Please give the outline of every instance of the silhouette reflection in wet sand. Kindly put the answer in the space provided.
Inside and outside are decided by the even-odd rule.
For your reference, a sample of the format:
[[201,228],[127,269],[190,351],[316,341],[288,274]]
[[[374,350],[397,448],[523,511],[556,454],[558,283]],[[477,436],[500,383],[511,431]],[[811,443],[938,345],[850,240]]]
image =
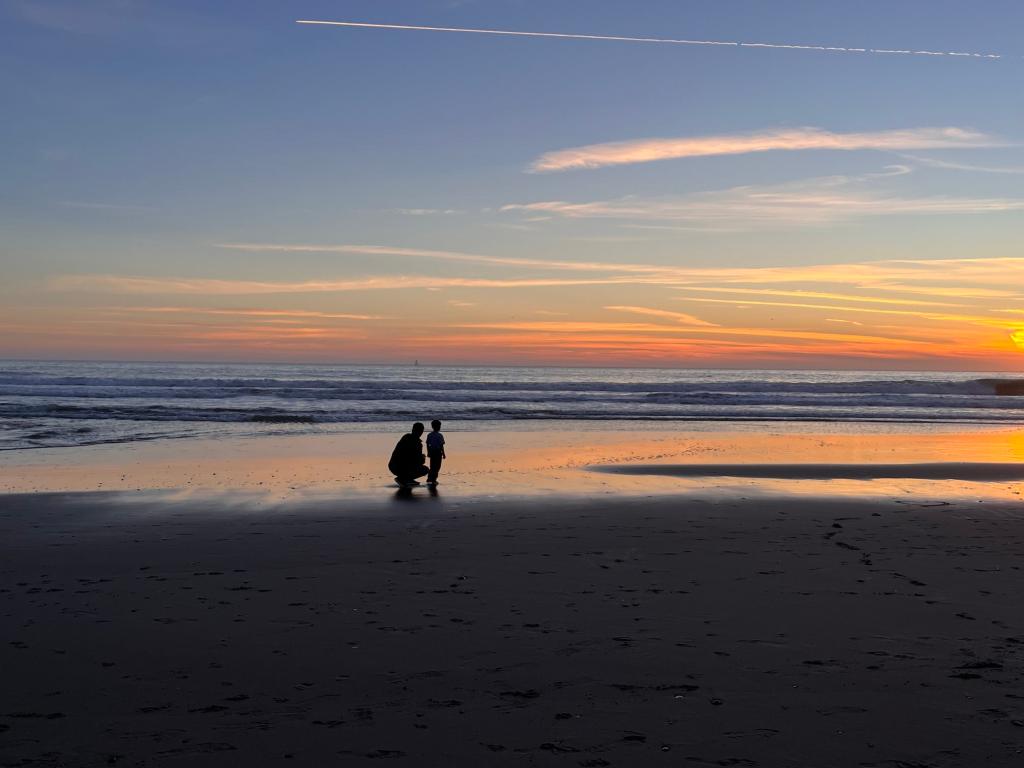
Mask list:
[[425,458],[421,437],[424,431],[424,425],[420,422],[415,422],[412,427],[411,432],[401,437],[394,449],[387,468],[395,475],[395,481],[401,488],[406,490],[419,485],[418,478],[428,474],[429,470],[425,463]]
[[[399,502],[413,502],[424,501],[427,497],[413,493],[412,487],[401,487],[396,490],[392,501]],[[440,494],[436,488],[428,486],[429,497],[433,500],[440,499]]]

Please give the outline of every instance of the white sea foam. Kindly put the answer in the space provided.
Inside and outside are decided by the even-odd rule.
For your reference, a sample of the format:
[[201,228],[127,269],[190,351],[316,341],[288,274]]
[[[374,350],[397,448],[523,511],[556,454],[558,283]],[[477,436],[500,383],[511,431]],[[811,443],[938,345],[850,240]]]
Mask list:
[[732,421],[945,422],[1024,423],[1024,379],[970,374],[928,373],[725,371],[625,369],[573,369],[381,366],[312,366],[91,363],[0,363],[0,449],[209,435],[244,424],[250,434],[325,429],[347,425],[422,420],[438,416],[453,422],[520,420]]

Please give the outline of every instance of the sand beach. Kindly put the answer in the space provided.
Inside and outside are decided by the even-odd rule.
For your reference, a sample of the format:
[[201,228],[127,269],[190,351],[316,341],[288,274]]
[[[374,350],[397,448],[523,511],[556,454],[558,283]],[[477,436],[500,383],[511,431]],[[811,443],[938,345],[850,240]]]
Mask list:
[[[662,434],[596,441],[568,434],[549,437],[553,454],[572,444],[604,445],[557,464],[543,451],[517,466],[523,435],[478,451],[469,432],[461,439],[464,463],[436,490],[398,494],[381,475],[317,487],[299,480],[345,443],[255,441],[212,460],[197,442],[192,475],[168,468],[159,443],[120,457],[123,488],[85,489],[84,479],[116,485],[106,464],[117,448],[64,460],[56,450],[5,470],[5,482],[65,484],[42,493],[11,490],[0,499],[4,687],[0,691],[0,764],[7,766],[438,765],[693,766],[1016,766],[1024,754],[1024,627],[1018,598],[1024,587],[1024,508],[1017,499],[1021,478],[1008,464],[983,461],[921,464],[889,462],[872,478],[871,462],[840,465],[830,481],[823,440],[850,453],[847,439],[782,434],[797,465],[803,442],[826,458],[809,472],[742,470],[733,460],[753,448],[744,435],[702,436],[712,458],[705,476],[678,463],[694,438]],[[959,441],[967,458],[986,459],[1007,431]],[[244,483],[226,457],[240,450],[254,476]],[[943,459],[944,437],[931,435],[926,458]],[[280,471],[271,473],[254,456],[276,453]],[[885,438],[868,441],[884,453]]]

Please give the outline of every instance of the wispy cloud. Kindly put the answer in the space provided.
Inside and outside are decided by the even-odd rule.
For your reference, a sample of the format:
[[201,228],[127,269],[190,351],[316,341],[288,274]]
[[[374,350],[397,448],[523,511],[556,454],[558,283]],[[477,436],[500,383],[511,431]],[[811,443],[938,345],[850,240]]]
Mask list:
[[[568,333],[612,332],[628,332],[702,334],[756,338],[779,338],[815,341],[837,341],[872,344],[888,344],[901,341],[906,342],[927,343],[911,334],[904,337],[861,334],[849,334],[776,328],[712,327],[684,327],[637,323],[613,323],[589,321],[513,321],[505,322],[466,324],[452,327],[471,329],[530,331]],[[633,307],[628,310],[634,312],[648,308]]]
[[668,138],[651,138],[594,144],[548,152],[533,161],[529,168],[533,173],[597,168],[683,158],[744,154],[771,151],[822,150],[881,150],[885,151],[948,148],[986,147],[999,146],[1005,143],[981,132],[957,127],[921,128],[853,133],[836,133],[813,127],[769,130],[754,133]]
[[822,283],[868,289],[882,288],[888,289],[899,283],[903,291],[916,284],[921,287],[920,293],[927,293],[934,284],[941,293],[944,285],[951,291],[935,295],[959,295],[957,291],[969,291],[980,285],[981,289],[1002,285],[1024,285],[1024,258],[1016,257],[952,259],[910,259],[771,267],[712,268],[680,270],[676,284],[683,284],[688,282],[725,287],[734,284],[767,285],[787,283],[793,284]]
[[711,327],[716,326],[716,324],[706,321],[689,314],[661,309],[632,306],[616,305],[603,307],[607,310],[623,312],[666,318],[685,325]]
[[404,215],[417,216],[448,215],[456,215],[465,213],[465,211],[457,209],[414,208],[398,208],[393,211]]
[[895,282],[889,283],[883,282],[877,283],[872,286],[875,290],[891,292],[909,293],[961,299],[1018,298],[1024,299],[1024,286],[1018,290],[1010,290],[969,286],[953,287],[930,284],[925,280],[921,284],[915,285]]
[[64,291],[89,291],[165,295],[207,295],[216,296],[241,295],[318,293],[412,289],[553,287],[591,285],[620,285],[647,282],[640,278],[626,276],[588,279],[554,279],[534,278],[512,279],[460,278],[390,275],[337,280],[285,281],[259,281],[189,278],[168,278],[113,275],[65,275],[52,279],[49,284],[52,289]]
[[[728,365],[766,363],[822,365],[843,360],[877,361],[880,366],[960,367],[966,370],[1015,369],[1021,359],[1018,338],[1024,330],[1024,310],[1016,287],[1024,285],[1024,257],[896,260],[755,267],[685,266],[557,262],[558,273],[540,271],[549,261],[384,246],[326,246],[358,254],[357,269],[387,256],[464,261],[504,275],[443,277],[412,274],[341,274],[327,279],[270,281],[128,275],[66,275],[48,283],[52,289],[77,292],[66,313],[0,310],[0,330],[20,334],[22,347],[67,344],[66,338],[93,339],[99,350],[151,338],[155,349],[180,351],[194,347],[236,355],[271,349],[279,356],[331,357],[343,344],[346,354],[375,359],[381,349],[414,351],[425,346],[449,359],[503,362],[694,364],[695,360]],[[342,293],[381,292],[389,315],[360,314]],[[295,296],[337,293],[321,312]],[[325,246],[272,245],[274,252],[287,253],[291,267],[302,250]],[[147,308],[142,300],[103,299],[102,294],[165,296]],[[226,298],[270,294],[293,297],[288,299]],[[517,290],[510,302],[491,292]],[[423,289],[454,293],[413,294]],[[455,309],[474,302],[480,309]],[[286,302],[304,309],[277,308]]]
[[266,318],[301,319],[334,319],[364,321],[387,319],[387,316],[379,315],[344,313],[332,313],[302,310],[208,308],[168,306],[146,307],[109,307],[109,311],[129,313],[182,314]]
[[[51,288],[89,293],[228,296],[393,291],[420,289],[524,290],[517,313],[501,322],[501,304],[467,297],[499,316],[493,321],[448,325],[441,319],[427,323],[409,317],[396,297],[389,306],[397,309],[387,324],[364,324],[370,315],[256,307],[195,309],[174,304],[139,310],[127,323],[99,306],[109,319],[97,329],[132,328],[134,333],[211,345],[236,343],[256,349],[275,344],[288,353],[329,351],[332,343],[361,344],[361,339],[401,338],[401,344],[413,345],[418,333],[436,343],[430,348],[473,359],[492,359],[500,347],[503,360],[624,362],[649,360],[783,361],[807,358],[917,362],[934,367],[940,359],[975,368],[1013,366],[1020,348],[1011,335],[1024,332],[1024,310],[1001,312],[990,306],[993,298],[1012,299],[1003,286],[1024,285],[1024,257],[962,259],[924,259],[764,267],[670,267],[646,264],[620,265],[637,271],[616,271],[616,265],[565,264],[562,275],[497,278],[376,275],[341,279],[273,282],[108,275],[70,275],[52,281]],[[579,313],[591,288],[607,312],[639,314],[648,322],[616,322]],[[575,288],[575,311],[566,305],[530,307],[545,296],[530,289],[558,288],[559,301]],[[663,302],[675,298],[707,306],[710,318],[664,308]],[[685,291],[685,297],[662,294],[652,306],[650,289]],[[620,303],[608,304],[606,286],[615,286]],[[892,291],[921,297],[905,299]],[[491,257],[456,253],[471,259]],[[483,319],[461,313],[468,320]]]
[[890,315],[910,317],[921,319],[954,322],[967,324],[1006,328],[1016,326],[1020,321],[1010,321],[979,315],[969,315],[917,310],[900,310],[876,307],[855,307],[797,302],[790,302],[742,299],[718,299],[702,297],[683,296],[676,299],[680,301],[711,304],[778,307],[811,310],[821,310],[880,315]]
[[[815,355],[814,359],[838,359],[890,361],[934,361],[939,351],[935,346],[909,342],[890,341],[884,344],[846,343],[835,339],[817,340],[784,340],[774,337],[770,339],[752,337],[748,339],[691,338],[674,334],[668,335],[631,332],[598,332],[562,333],[553,330],[532,332],[525,335],[519,331],[501,331],[437,333],[408,337],[407,342],[413,349],[428,346],[433,349],[455,352],[469,348],[500,349],[504,360],[544,361],[560,365],[570,360],[606,365],[611,361],[634,365],[645,360],[658,365],[670,364],[691,365],[698,361],[714,364],[724,360],[741,361],[748,365],[755,363],[785,363]],[[960,360],[972,357],[963,350],[941,350],[947,358]]]
[[1000,213],[1024,210],[1024,198],[931,196],[916,197],[875,189],[880,175],[822,177],[777,185],[735,187],[724,190],[674,197],[646,198],[634,196],[593,202],[544,201],[506,205],[501,210],[507,212],[543,213],[574,219],[609,219],[636,222],[670,222],[714,227],[753,228],[825,225],[864,217],[904,215],[958,215]]
[[84,290],[121,293],[237,295],[283,293],[309,293],[424,288],[515,288],[540,286],[649,285],[690,288],[696,286],[725,290],[778,285],[825,284],[869,290],[912,292],[923,295],[987,298],[996,295],[1013,298],[997,286],[1024,285],[1024,258],[1006,257],[1002,258],[894,260],[770,267],[676,267],[642,264],[629,265],[562,262],[564,270],[574,268],[582,272],[603,271],[602,277],[530,278],[495,279],[404,275],[381,275],[334,280],[264,281],[112,275],[62,275],[47,283],[52,290]]
[[725,287],[688,286],[687,290],[694,291],[737,294],[762,296],[764,295],[780,297],[829,299],[860,303],[911,306],[939,306],[950,307],[963,306],[959,303],[863,296],[840,293],[802,290],[789,290]]
[[834,53],[902,55],[907,56],[997,59],[1005,58],[1003,54],[987,52],[943,51],[907,48],[903,49],[865,47],[850,47],[809,44],[709,40],[650,37],[503,30],[482,28],[439,27],[431,26],[371,23],[346,21],[311,20],[296,20],[297,24],[343,27],[364,29],[418,31],[506,36],[658,44],[736,48],[753,48]]
[[508,267],[525,267],[564,271],[583,271],[655,273],[665,272],[667,268],[648,265],[601,262],[587,262],[515,257],[502,257],[462,252],[366,244],[291,244],[269,243],[223,243],[216,246],[224,249],[251,252],[306,253],[329,253],[380,256],[390,256],[461,262]]
[[924,166],[942,169],[967,171],[984,173],[1017,175],[1024,174],[1024,166],[992,166],[948,161],[934,158],[913,155],[899,154],[901,158],[917,163]]

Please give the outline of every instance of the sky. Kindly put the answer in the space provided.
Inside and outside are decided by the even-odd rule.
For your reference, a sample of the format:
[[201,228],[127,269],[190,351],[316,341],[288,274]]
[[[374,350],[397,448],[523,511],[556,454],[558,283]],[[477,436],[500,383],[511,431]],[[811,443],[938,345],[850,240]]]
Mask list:
[[[1010,371],[1024,369],[1024,56],[1020,0],[860,0],[589,0],[266,0],[0,0],[0,357],[22,359],[190,360],[382,363]],[[302,23],[298,20],[540,33],[520,35]]]

